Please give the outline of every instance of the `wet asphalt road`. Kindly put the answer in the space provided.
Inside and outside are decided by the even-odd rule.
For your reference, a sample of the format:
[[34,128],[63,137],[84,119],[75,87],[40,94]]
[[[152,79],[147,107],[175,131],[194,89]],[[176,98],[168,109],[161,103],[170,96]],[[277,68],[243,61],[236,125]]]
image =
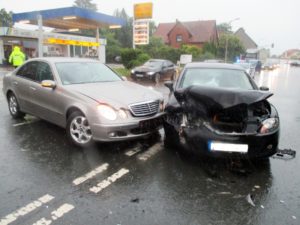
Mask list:
[[[83,150],[75,148],[68,143],[64,129],[32,117],[26,117],[25,121],[16,121],[10,117],[5,99],[1,92],[0,100],[0,224],[55,224],[159,224],[287,224],[300,224],[300,161],[299,156],[292,160],[272,159],[261,162],[243,162],[242,170],[232,171],[232,164],[229,160],[219,161],[209,161],[191,157],[184,157],[174,151],[165,150],[162,143],[163,131],[150,139],[116,144],[98,144],[88,149]],[[275,95],[270,99],[278,109],[281,119],[281,129],[280,148],[290,148],[298,150],[300,145],[299,133],[300,123],[300,69],[282,65],[280,69],[264,72],[255,78],[259,86],[268,85]],[[163,86],[155,87],[167,97],[168,91]],[[245,198],[250,194],[255,206],[250,205]],[[0,81],[4,73],[0,72]]]

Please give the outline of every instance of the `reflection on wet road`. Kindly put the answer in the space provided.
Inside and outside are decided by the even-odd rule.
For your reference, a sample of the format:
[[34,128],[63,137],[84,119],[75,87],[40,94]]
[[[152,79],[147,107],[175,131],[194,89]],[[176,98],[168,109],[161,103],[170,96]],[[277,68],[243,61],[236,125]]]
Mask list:
[[[26,121],[11,119],[4,96],[0,94],[0,138],[1,142],[0,167],[0,225],[9,224],[170,224],[299,224],[300,214],[300,178],[298,172],[300,168],[299,156],[289,161],[274,159],[256,162],[243,161],[203,159],[164,149],[162,141],[164,134],[162,130],[148,139],[118,143],[99,143],[86,150],[79,149],[69,144],[64,130],[56,126],[32,117],[26,117]],[[299,137],[300,117],[300,104],[299,97],[300,69],[282,65],[280,69],[272,71],[264,71],[255,77],[258,86],[269,86],[274,95],[270,100],[278,109],[281,120],[281,129],[280,148],[290,148],[298,150],[300,143]],[[162,85],[153,88],[163,93],[166,98],[169,91]],[[153,84],[145,82],[146,87]]]

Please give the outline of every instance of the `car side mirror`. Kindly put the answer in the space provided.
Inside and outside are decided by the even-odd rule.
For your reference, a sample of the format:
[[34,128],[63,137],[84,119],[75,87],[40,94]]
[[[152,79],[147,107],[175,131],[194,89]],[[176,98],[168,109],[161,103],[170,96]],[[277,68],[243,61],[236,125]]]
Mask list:
[[269,91],[269,88],[265,86],[261,86],[259,89],[262,91]]
[[170,92],[173,92],[174,90],[173,85],[175,84],[171,81],[167,81],[163,84],[168,88],[169,88]]
[[51,88],[53,89],[57,86],[56,85],[55,81],[51,80],[44,80],[41,82],[41,86],[47,88]]

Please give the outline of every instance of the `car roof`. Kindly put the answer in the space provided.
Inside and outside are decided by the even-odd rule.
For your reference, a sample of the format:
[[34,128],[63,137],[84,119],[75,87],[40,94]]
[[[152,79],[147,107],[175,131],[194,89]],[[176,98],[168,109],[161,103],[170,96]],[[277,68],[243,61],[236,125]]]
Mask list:
[[209,68],[226,69],[243,70],[240,66],[226,63],[213,63],[197,62],[194,62],[186,64],[185,68]]
[[147,61],[157,61],[161,62],[165,61],[169,61],[170,60],[160,59],[150,59]]
[[86,58],[80,58],[64,57],[40,57],[38,58],[33,58],[27,61],[29,61],[40,60],[49,62],[53,63],[64,62],[99,62],[98,60]]

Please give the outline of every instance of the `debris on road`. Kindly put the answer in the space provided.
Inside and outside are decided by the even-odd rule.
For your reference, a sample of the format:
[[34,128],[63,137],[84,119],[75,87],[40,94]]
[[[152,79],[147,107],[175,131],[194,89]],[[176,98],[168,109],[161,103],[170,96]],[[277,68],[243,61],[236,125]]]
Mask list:
[[292,217],[295,221],[297,219],[296,216],[292,216]]
[[255,205],[250,194],[249,193],[246,197],[247,202],[254,207],[255,207]]
[[279,159],[289,160],[292,159],[296,157],[296,151],[291,149],[278,149],[276,154],[272,157],[274,158]]
[[263,210],[265,208],[262,204],[261,207]]
[[135,203],[139,203],[139,198],[137,197],[138,198],[134,198],[130,200],[130,202]]

